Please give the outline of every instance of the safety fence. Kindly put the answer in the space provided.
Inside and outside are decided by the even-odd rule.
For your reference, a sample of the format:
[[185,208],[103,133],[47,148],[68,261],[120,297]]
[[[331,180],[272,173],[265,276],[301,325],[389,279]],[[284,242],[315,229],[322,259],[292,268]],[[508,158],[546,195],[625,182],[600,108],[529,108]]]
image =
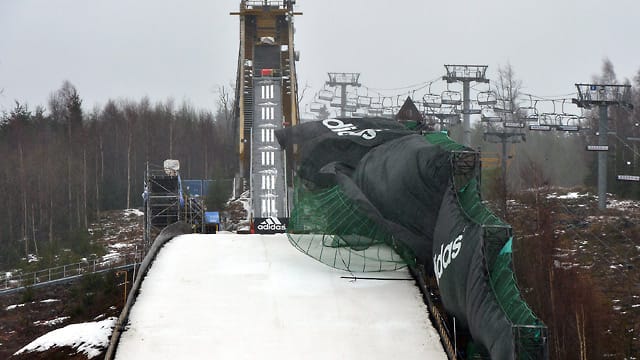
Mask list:
[[0,275],[0,295],[17,291],[27,287],[44,286],[62,282],[76,278],[84,275],[112,270],[120,269],[124,267],[132,267],[137,264],[143,256],[142,251],[136,255],[129,255],[118,260],[106,261],[99,259],[58,266],[31,272],[6,272]]

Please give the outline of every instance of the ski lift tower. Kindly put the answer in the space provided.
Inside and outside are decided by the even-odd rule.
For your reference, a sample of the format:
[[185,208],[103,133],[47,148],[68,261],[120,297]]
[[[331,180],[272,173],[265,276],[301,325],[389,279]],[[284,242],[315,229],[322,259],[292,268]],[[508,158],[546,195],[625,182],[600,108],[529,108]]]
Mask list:
[[447,75],[442,78],[449,83],[456,82],[463,82],[463,145],[470,147],[471,145],[471,139],[470,116],[472,112],[470,106],[470,82],[488,83],[489,81],[486,76],[487,65],[444,65],[446,69]]
[[341,87],[341,103],[340,107],[341,111],[341,117],[346,117],[347,97],[347,86],[360,87],[359,79],[360,73],[328,73],[329,79],[326,84],[331,87]]
[[593,151],[598,151],[598,206],[600,210],[606,209],[607,170],[608,132],[608,107],[615,105],[622,106],[629,109],[633,108],[631,101],[631,85],[602,84],[575,84],[578,91],[578,98],[571,101],[581,108],[590,109],[596,105],[599,109],[598,144],[589,146],[586,149]]

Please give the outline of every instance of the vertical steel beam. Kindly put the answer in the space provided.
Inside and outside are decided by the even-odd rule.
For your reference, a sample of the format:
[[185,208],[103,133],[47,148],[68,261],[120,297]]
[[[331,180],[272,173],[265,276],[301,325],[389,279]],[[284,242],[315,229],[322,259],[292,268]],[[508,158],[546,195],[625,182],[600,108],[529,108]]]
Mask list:
[[[598,151],[598,208],[602,210],[606,209],[607,181],[607,161],[608,151]],[[598,145],[603,146],[608,146],[608,105],[602,103],[599,107],[600,112],[599,121],[599,126]]]

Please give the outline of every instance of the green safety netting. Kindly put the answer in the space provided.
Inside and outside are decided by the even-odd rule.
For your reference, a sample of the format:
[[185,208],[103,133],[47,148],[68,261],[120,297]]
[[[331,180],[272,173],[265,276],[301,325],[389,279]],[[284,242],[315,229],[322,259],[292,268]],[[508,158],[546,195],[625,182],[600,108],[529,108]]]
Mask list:
[[295,205],[292,211],[288,231],[288,237],[291,243],[302,252],[332,267],[352,271],[362,272],[396,270],[404,267],[408,264],[399,253],[406,252],[405,258],[412,258],[407,249],[402,250],[391,234],[382,226],[376,223],[363,214],[354,203],[347,198],[338,186],[313,191],[304,185],[301,179],[296,180]]
[[334,128],[347,120],[307,124],[277,135],[282,145],[300,144],[304,150],[296,184],[288,233],[289,241],[302,252],[332,267],[358,272],[394,270],[419,261],[438,276],[441,298],[446,310],[470,330],[473,337],[494,357],[531,359],[545,357],[546,328],[535,316],[521,296],[513,271],[511,250],[512,229],[482,204],[479,189],[479,158],[476,152],[453,141],[445,133],[439,132],[420,136],[397,129],[394,123],[376,119],[349,120],[348,128],[368,129],[369,138],[356,136],[362,132],[343,133]]
[[500,306],[513,325],[518,359],[541,359],[546,339],[546,329],[544,325],[536,316],[522,297],[513,269],[512,245],[513,239],[510,226],[504,222],[483,205],[479,193],[479,185],[476,178],[467,184],[458,194],[458,199],[461,207],[472,221],[487,227],[492,230],[501,228],[508,231],[485,231],[484,243],[485,253],[485,258],[489,268],[489,276],[492,289]]

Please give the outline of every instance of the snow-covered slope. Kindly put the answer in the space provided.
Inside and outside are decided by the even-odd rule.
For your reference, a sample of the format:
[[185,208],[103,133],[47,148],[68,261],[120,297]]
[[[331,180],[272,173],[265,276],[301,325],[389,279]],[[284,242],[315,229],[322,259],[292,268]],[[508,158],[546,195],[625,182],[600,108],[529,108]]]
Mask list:
[[[430,322],[418,288],[409,280],[372,280],[341,278],[355,275],[327,267],[295,250],[284,235],[249,235],[220,234],[216,235],[183,235],[172,240],[160,252],[142,285],[140,294],[131,312],[128,330],[122,336],[116,355],[117,359],[149,358],[160,359],[195,358],[236,359],[392,359],[447,359],[438,336]],[[376,273],[376,277],[411,279],[407,271]]]

